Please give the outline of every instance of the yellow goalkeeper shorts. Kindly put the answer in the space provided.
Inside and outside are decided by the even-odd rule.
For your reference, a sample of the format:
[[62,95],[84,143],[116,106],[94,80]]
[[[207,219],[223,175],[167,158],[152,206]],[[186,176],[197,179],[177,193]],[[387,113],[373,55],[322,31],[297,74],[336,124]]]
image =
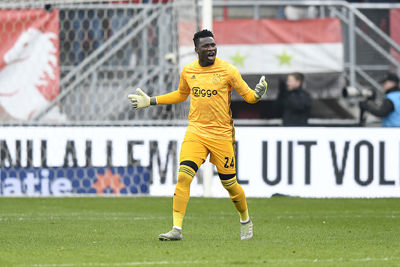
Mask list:
[[191,132],[187,132],[183,141],[180,154],[180,162],[185,161],[192,161],[196,163],[199,168],[204,161],[205,161],[209,153],[210,155],[210,162],[214,164],[217,168],[218,173],[223,174],[235,174],[236,170],[235,149],[233,140],[225,140],[205,138]]

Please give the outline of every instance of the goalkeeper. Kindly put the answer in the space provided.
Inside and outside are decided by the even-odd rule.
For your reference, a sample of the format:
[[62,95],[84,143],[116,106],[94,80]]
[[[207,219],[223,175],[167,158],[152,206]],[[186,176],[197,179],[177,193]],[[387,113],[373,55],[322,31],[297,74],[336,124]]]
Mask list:
[[188,128],[181,147],[178,180],[173,198],[173,227],[171,231],[159,235],[158,239],[163,241],[182,240],[182,226],[187,204],[189,200],[191,182],[198,169],[210,153],[210,162],[216,166],[222,185],[228,192],[240,216],[241,231],[240,236],[241,240],[251,239],[253,235],[253,224],[250,218],[244,191],[237,181],[236,174],[236,165],[234,149],[235,135],[230,105],[233,88],[249,103],[256,103],[267,92],[267,84],[263,75],[254,90],[250,89],[234,66],[221,59],[216,57],[217,49],[212,31],[203,30],[194,34],[195,51],[198,55],[198,59],[184,67],[180,77],[179,87],[176,91],[163,95],[150,97],[138,88],[137,91],[138,95],[129,95],[132,105],[136,109],[146,108],[152,105],[162,105],[178,103],[184,101],[191,95]]

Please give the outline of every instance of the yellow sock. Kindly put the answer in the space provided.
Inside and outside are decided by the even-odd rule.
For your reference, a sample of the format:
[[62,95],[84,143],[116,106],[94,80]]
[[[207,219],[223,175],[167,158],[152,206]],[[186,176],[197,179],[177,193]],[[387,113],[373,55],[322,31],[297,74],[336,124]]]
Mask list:
[[228,180],[221,180],[222,184],[229,194],[231,199],[240,215],[240,220],[241,222],[245,222],[249,220],[249,216],[245,194],[243,189],[237,182],[236,176]]
[[179,227],[180,229],[182,228],[184,215],[178,212],[173,211],[173,226],[175,227]]
[[249,220],[249,216],[248,209],[247,209],[243,212],[239,212],[240,217],[240,221],[243,222],[247,222]]
[[173,200],[173,226],[177,227],[182,228],[183,223],[183,219],[186,211],[186,207],[190,197],[190,185],[192,181],[195,174],[195,171],[191,168],[185,165],[181,165],[179,170],[178,177],[178,181],[176,186],[174,195]]

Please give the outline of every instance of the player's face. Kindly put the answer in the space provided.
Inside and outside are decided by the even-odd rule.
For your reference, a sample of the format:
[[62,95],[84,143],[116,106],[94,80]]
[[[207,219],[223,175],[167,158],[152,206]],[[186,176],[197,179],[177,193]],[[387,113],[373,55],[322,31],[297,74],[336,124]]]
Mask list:
[[204,38],[200,38],[196,47],[195,50],[198,55],[200,65],[204,67],[207,66],[214,64],[216,58],[217,50],[216,44],[213,37],[204,37]]
[[287,78],[287,87],[289,91],[290,89],[290,91],[299,87],[300,87],[301,83],[301,81],[297,80],[296,79],[294,76],[290,75]]

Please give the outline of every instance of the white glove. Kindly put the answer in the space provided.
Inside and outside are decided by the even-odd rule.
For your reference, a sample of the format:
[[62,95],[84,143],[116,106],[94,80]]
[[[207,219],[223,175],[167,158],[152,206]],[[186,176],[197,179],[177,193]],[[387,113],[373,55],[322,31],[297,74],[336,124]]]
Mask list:
[[268,85],[266,81],[265,80],[265,76],[262,76],[260,79],[259,83],[256,85],[255,90],[255,97],[258,99],[262,98],[266,92],[267,90]]
[[136,109],[136,110],[149,107],[150,105],[150,97],[139,88],[137,88],[136,91],[139,94],[137,95],[133,94],[129,94],[128,97],[131,101],[132,107]]

